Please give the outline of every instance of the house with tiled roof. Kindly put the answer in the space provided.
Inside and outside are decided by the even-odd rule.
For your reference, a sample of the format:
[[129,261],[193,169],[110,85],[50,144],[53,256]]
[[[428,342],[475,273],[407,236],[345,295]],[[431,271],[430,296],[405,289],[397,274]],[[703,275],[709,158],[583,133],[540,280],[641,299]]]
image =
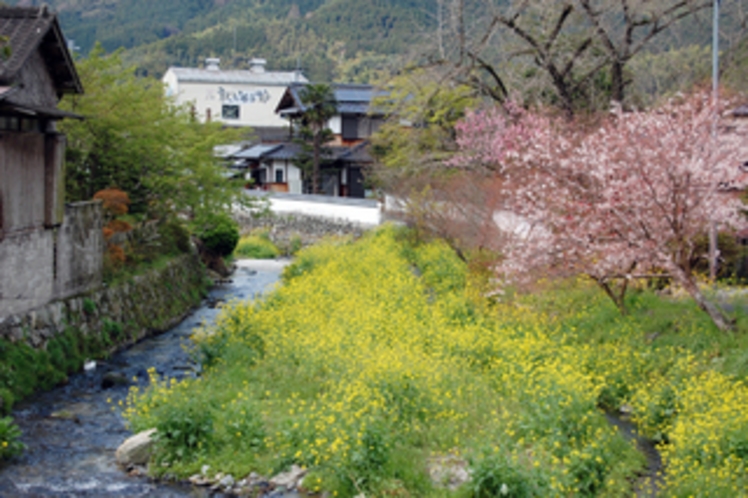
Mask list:
[[8,51],[0,60],[0,319],[7,315],[33,309],[55,299],[81,292],[100,283],[102,254],[101,213],[99,205],[91,203],[66,206],[64,174],[65,137],[57,131],[56,123],[59,119],[80,117],[58,109],[57,105],[63,94],[84,92],[56,16],[45,7],[0,7],[0,35]]
[[[372,107],[372,102],[379,93],[372,85],[348,84],[332,84],[337,112],[327,123],[334,137],[326,146],[326,152],[321,170],[321,183],[323,193],[331,196],[364,198],[365,194],[364,175],[367,168],[371,166],[373,160],[368,151],[369,139],[383,121],[384,115]],[[290,127],[288,140],[274,142],[264,141],[233,154],[234,168],[245,169],[254,186],[267,190],[297,194],[309,193],[310,182],[306,182],[296,163],[303,152],[301,146],[293,140],[299,122],[306,108],[300,96],[305,84],[292,84],[287,87],[276,108],[277,115],[287,121]]]

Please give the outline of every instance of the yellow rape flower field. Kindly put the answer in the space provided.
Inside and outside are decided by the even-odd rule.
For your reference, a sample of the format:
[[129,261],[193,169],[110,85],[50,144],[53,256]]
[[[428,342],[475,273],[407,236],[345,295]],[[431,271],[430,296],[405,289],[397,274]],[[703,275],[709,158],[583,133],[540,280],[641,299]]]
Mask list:
[[[632,296],[632,317],[620,317],[601,295],[580,282],[501,302],[485,299],[486,283],[480,272],[471,272],[443,242],[413,243],[402,229],[384,227],[355,242],[333,241],[303,250],[284,276],[284,284],[262,302],[234,302],[226,306],[216,326],[195,332],[196,351],[205,365],[202,377],[176,382],[153,375],[150,388],[131,392],[124,414],[135,431],[158,428],[157,450],[151,470],[183,477],[199,472],[202,466],[241,477],[254,471],[267,476],[296,464],[310,470],[303,486],[310,491],[339,496],[545,496],[631,496],[640,485],[647,462],[643,454],[608,421],[604,411],[628,410],[644,436],[658,442],[665,472],[656,479],[659,496],[748,496],[748,388],[742,379],[748,369],[748,355],[733,358],[726,353],[739,338],[723,338],[687,303],[670,303],[659,315],[654,295],[643,292]],[[447,458],[467,465],[472,479],[454,491],[432,480],[427,472],[434,462]]]

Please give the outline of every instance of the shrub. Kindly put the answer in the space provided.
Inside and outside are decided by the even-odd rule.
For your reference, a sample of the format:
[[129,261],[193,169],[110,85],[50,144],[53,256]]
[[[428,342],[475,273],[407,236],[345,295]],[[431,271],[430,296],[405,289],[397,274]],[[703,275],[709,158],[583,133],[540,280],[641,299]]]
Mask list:
[[96,312],[97,308],[96,304],[92,299],[88,298],[84,298],[83,303],[83,308],[84,312],[88,315],[92,315]]
[[300,235],[296,234],[291,237],[288,243],[287,251],[289,256],[294,256],[303,248],[303,243],[302,239]]
[[266,233],[252,234],[241,238],[238,243],[234,252],[235,257],[258,259],[272,259],[280,255],[280,251],[269,239]]
[[214,214],[201,221],[196,232],[197,237],[202,241],[207,251],[216,256],[223,257],[230,255],[236,247],[240,237],[237,223],[227,214],[222,213],[218,214]]
[[109,218],[113,218],[127,213],[131,202],[127,193],[117,188],[106,188],[95,193],[93,199],[98,200],[102,200],[102,207]]
[[190,460],[209,448],[212,444],[214,431],[213,422],[213,415],[210,409],[185,399],[179,406],[165,405],[160,412],[158,422],[156,426],[157,432],[155,437],[156,459],[163,462],[172,462],[176,460]]
[[8,459],[21,453],[26,448],[19,440],[21,432],[10,417],[6,417],[4,418],[0,418],[0,461]]
[[264,447],[266,433],[262,418],[253,402],[239,398],[223,411],[225,434],[225,442],[231,447],[236,450],[246,452],[255,451]]
[[189,231],[186,226],[174,217],[170,217],[165,222],[160,225],[159,230],[162,240],[162,245],[164,252],[171,254],[188,253],[191,247]]

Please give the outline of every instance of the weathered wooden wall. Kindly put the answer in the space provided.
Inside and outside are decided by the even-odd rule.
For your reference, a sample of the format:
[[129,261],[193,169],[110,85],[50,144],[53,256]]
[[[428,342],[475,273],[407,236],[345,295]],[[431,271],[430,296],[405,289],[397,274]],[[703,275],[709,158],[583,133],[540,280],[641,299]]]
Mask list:
[[39,133],[0,132],[0,195],[3,205],[3,219],[1,224],[6,235],[14,232],[38,228],[44,224],[45,218],[45,136]]
[[17,78],[17,84],[23,88],[23,92],[18,92],[13,97],[14,102],[30,105],[51,108],[55,108],[59,99],[55,90],[55,86],[46,64],[39,50],[36,50],[27,60],[21,69]]

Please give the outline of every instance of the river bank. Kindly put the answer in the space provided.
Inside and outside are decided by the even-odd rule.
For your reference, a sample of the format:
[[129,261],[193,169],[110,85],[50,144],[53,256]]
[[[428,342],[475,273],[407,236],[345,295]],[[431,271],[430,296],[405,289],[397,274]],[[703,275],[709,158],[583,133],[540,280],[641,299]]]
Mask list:
[[130,385],[145,386],[148,381],[148,368],[154,367],[161,376],[177,379],[197,375],[200,367],[194,362],[184,347],[194,327],[213,320],[219,311],[217,304],[230,299],[250,299],[268,290],[279,278],[284,263],[275,261],[239,262],[237,271],[230,280],[214,288],[196,311],[166,333],[146,339],[96,365],[95,369],[70,376],[67,384],[20,402],[12,413],[23,433],[22,442],[27,445],[27,452],[0,468],[0,496],[89,497],[153,497],[166,498],[195,496],[196,491],[187,486],[154,483],[143,477],[129,477],[116,466],[114,452],[121,442],[131,434],[119,412],[119,404],[126,398]]
[[122,282],[67,299],[54,302],[29,312],[0,319],[0,413],[8,412],[17,401],[65,382],[69,374],[80,370],[87,359],[103,358],[148,336],[163,332],[181,321],[201,300],[211,284],[197,255],[189,253],[161,262],[143,273],[132,276]]

